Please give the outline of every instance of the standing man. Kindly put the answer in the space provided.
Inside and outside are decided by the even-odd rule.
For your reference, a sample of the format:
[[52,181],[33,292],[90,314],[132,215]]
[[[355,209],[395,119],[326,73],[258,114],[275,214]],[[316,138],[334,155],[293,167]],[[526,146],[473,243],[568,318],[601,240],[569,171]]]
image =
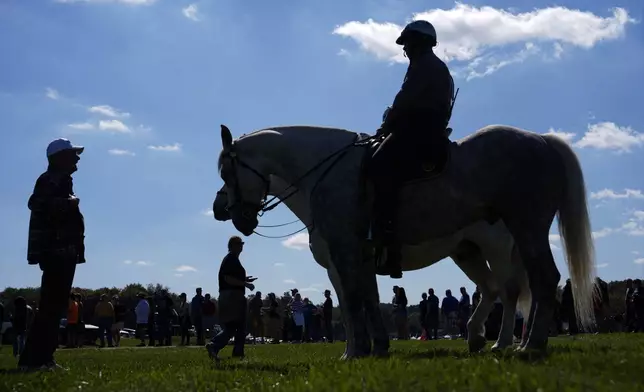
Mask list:
[[[140,340],[138,347],[145,347],[145,333],[148,328],[148,324],[150,309],[150,305],[146,299],[144,293],[138,293],[137,296],[139,299],[137,304],[135,308],[136,320],[137,327],[136,328],[136,332],[137,336]],[[152,338],[152,336],[149,337]]]
[[29,226],[28,253],[27,258],[30,265],[38,264],[43,273],[41,282],[40,301],[33,325],[29,332],[23,353],[20,357],[18,365],[22,370],[41,369],[53,370],[61,367],[54,362],[54,353],[58,346],[59,322],[67,307],[70,293],[77,264],[85,263],[84,230],[84,220],[79,208],[79,199],[74,195],[72,175],[77,169],[77,165],[84,148],[72,145],[68,139],[56,139],[49,144],[46,151],[49,167],[37,180],[28,203],[31,214]]
[[204,323],[203,316],[203,310],[204,298],[202,294],[202,288],[198,287],[196,290],[196,295],[192,299],[190,306],[190,318],[195,328],[196,335],[197,341],[197,345],[204,345],[203,332],[203,327]]
[[111,332],[113,336],[113,341],[115,346],[118,347],[120,346],[120,338],[121,340],[120,331],[124,328],[125,318],[127,313],[127,309],[125,305],[120,302],[118,295],[114,295],[112,303],[114,310],[114,323]]
[[428,330],[427,331],[427,335],[428,339],[438,340],[439,313],[439,298],[436,296],[433,288],[428,289],[428,296],[426,305],[427,307],[427,312],[426,321]]
[[328,343],[333,343],[333,335],[332,318],[333,302],[331,298],[331,292],[328,288],[324,293],[325,299],[322,309],[323,309],[323,315],[325,330],[325,336]]
[[230,338],[234,335],[233,357],[244,358],[245,331],[247,307],[245,289],[254,290],[253,282],[257,279],[247,274],[239,259],[244,243],[240,237],[234,236],[228,240],[228,253],[222,261],[219,272],[219,320],[223,328],[206,346],[209,355],[212,359],[217,360],[219,351],[227,345]]

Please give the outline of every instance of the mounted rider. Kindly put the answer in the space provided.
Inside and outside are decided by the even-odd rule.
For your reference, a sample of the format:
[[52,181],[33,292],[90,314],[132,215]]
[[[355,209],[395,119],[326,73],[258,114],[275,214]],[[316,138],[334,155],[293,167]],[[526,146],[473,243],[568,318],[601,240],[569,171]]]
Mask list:
[[369,169],[371,178],[374,183],[376,196],[374,205],[375,221],[372,225],[373,237],[379,246],[387,248],[386,265],[379,267],[379,274],[388,274],[393,278],[402,278],[401,255],[401,244],[396,238],[394,231],[394,223],[399,191],[404,180],[405,171],[422,167],[425,172],[439,173],[447,160],[449,142],[447,129],[455,96],[453,79],[445,63],[437,57],[433,50],[437,43],[436,31],[432,24],[423,20],[417,20],[408,24],[402,31],[395,43],[403,46],[404,53],[410,62],[401,88],[390,107],[383,113],[383,123],[376,133],[386,135],[384,140],[373,156]]

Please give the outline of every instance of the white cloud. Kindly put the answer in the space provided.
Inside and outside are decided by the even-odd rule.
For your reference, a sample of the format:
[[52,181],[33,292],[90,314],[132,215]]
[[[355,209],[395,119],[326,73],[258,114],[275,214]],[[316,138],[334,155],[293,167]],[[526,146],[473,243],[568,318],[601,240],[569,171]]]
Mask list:
[[69,4],[76,3],[116,3],[135,6],[140,5],[149,5],[154,4],[157,0],[54,0],[54,2],[59,3],[65,3]]
[[605,267],[609,266],[609,263],[601,263],[603,264],[598,264],[597,263],[596,268],[600,269],[603,268],[607,268]]
[[288,238],[282,242],[283,246],[293,249],[298,250],[303,250],[309,248],[309,235],[306,233],[298,233]]
[[631,220],[623,225],[621,229],[622,230],[628,235],[631,236],[644,236],[644,226],[640,223],[634,220]]
[[95,128],[95,127],[92,123],[86,122],[82,123],[76,123],[68,124],[67,126],[72,129],[79,130],[91,130]]
[[558,234],[549,234],[549,241],[560,241],[560,235]]
[[177,273],[173,275],[176,277],[181,277],[184,275],[180,273]]
[[103,131],[107,131],[119,133],[127,133],[131,132],[128,126],[122,122],[118,120],[100,120],[98,128]]
[[123,156],[123,155],[130,156],[135,156],[135,153],[128,150],[120,149],[111,149],[107,151],[109,152],[108,153],[112,155]]
[[319,292],[321,291],[317,288],[312,286],[301,289],[297,289],[301,292]]
[[198,21],[200,20],[198,8],[196,4],[191,4],[186,7],[182,9],[182,12],[185,17],[189,19],[194,21]]
[[634,255],[638,255],[641,253],[638,251],[632,251],[631,253]]
[[127,265],[149,266],[153,265],[153,263],[152,262],[140,260],[141,261],[134,261],[127,259],[129,260],[124,260],[123,263]]
[[155,151],[172,152],[177,152],[181,151],[181,144],[179,143],[175,143],[171,145],[152,145],[148,146],[148,149]]
[[605,237],[615,232],[616,230],[612,228],[604,228],[600,230],[595,232],[592,232],[592,235],[594,239],[597,239]]
[[641,190],[630,189],[626,188],[622,194],[611,189],[604,189],[597,192],[592,192],[590,196],[591,199],[626,199],[630,198],[637,199],[644,199],[644,195]]
[[[439,45],[436,50],[437,55],[445,60],[465,63],[466,76],[470,78],[489,74],[511,63],[523,62],[527,57],[540,52],[540,44],[548,44],[553,51],[552,58],[560,57],[567,47],[593,48],[598,42],[617,39],[625,35],[626,25],[635,22],[624,8],[616,8],[612,10],[612,16],[602,17],[592,13],[560,7],[552,7],[537,9],[530,12],[516,13],[507,10],[484,6],[479,8],[457,2],[452,9],[434,9],[414,14],[411,19],[416,20],[427,20],[433,23],[438,33]],[[403,26],[390,22],[379,23],[369,18],[366,22],[350,21],[335,28],[332,33],[355,40],[361,49],[381,60],[402,63],[406,62],[401,49],[395,42]]]
[[588,147],[598,149],[613,150],[620,153],[630,152],[632,148],[644,145],[644,134],[637,132],[630,127],[622,127],[612,122],[601,122],[603,123],[592,124],[588,125],[588,129],[582,138],[573,145],[582,149]]
[[568,143],[572,143],[576,134],[575,133],[565,132],[560,130],[556,130],[552,128],[551,128],[544,134],[549,135],[551,135],[556,136],[562,139]]
[[130,113],[125,112],[121,112],[114,108],[108,105],[99,105],[93,106],[88,108],[88,112],[100,114],[108,117],[125,118],[129,117]]
[[562,249],[558,246],[552,243],[550,243],[550,246],[552,250],[560,250]]
[[637,258],[639,259],[635,259],[634,262],[636,264],[644,264],[644,258]]
[[180,272],[197,272],[197,269],[194,267],[187,265],[181,265],[175,269],[175,271]]
[[633,215],[635,218],[636,219],[640,221],[644,221],[644,211],[635,211],[634,210]]
[[285,263],[277,262],[273,264],[275,265],[273,266],[278,267],[284,267],[285,265]]
[[210,217],[214,216],[214,212],[213,212],[212,208],[208,208],[201,211],[201,214],[205,216],[210,216]]
[[48,88],[50,87],[46,88],[45,93],[46,97],[53,100],[59,100],[61,97],[58,91],[52,88]]
[[282,282],[284,283],[289,284],[293,285],[291,284],[296,284],[296,281],[291,279],[287,279]]

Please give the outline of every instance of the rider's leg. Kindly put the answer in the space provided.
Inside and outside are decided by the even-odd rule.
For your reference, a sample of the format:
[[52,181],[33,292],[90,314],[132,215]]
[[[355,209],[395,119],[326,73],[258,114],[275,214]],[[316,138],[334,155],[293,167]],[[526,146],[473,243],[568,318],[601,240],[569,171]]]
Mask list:
[[400,142],[391,134],[385,140],[373,156],[372,166],[375,191],[375,198],[374,209],[376,220],[373,226],[378,232],[375,237],[378,242],[387,248],[386,267],[387,271],[380,272],[389,273],[392,278],[398,278],[402,277],[400,246],[396,238],[394,223],[398,200],[399,185],[397,181],[400,177],[401,173],[397,170],[404,155],[400,150]]

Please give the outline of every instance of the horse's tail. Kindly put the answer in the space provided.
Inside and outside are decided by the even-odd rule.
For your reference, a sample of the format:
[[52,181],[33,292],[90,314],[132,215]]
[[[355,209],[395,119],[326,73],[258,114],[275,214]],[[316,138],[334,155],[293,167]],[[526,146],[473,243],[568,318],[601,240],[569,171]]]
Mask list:
[[515,266],[515,277],[519,292],[517,307],[525,319],[526,324],[528,319],[532,303],[532,299],[528,276],[521,260],[518,248],[515,243],[512,250],[512,263],[516,266],[522,266],[519,268]]
[[568,143],[555,135],[543,135],[544,139],[559,155],[563,163],[566,181],[558,212],[558,222],[559,230],[571,281],[576,314],[580,325],[586,329],[591,328],[594,322],[593,300],[596,288],[595,283],[596,270],[595,263],[595,252],[587,204],[585,182],[580,163],[577,156]]

